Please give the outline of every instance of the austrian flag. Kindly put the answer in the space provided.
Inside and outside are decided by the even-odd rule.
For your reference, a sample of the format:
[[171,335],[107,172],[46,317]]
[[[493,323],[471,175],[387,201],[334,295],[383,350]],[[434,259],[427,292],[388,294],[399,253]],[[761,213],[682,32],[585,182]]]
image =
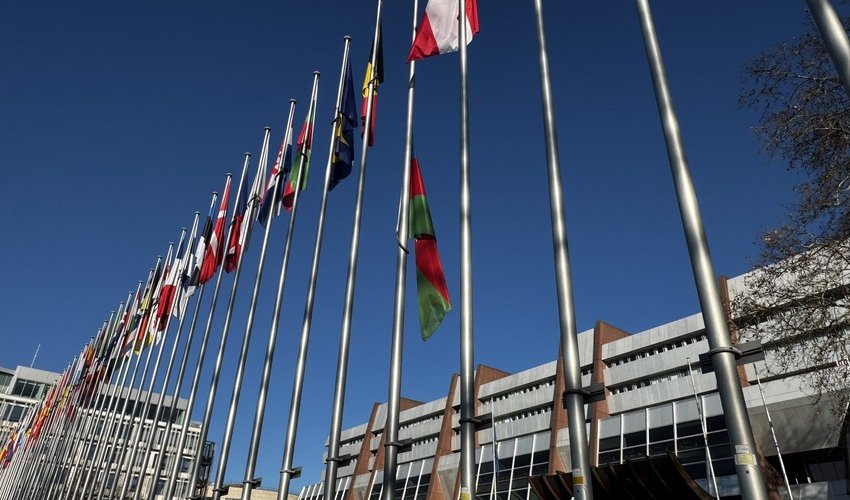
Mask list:
[[[429,0],[425,11],[425,15],[417,31],[415,39],[407,60],[408,62],[459,50],[459,29],[458,16],[459,0]],[[476,0],[465,0],[467,44],[472,41],[473,36],[479,32]]]

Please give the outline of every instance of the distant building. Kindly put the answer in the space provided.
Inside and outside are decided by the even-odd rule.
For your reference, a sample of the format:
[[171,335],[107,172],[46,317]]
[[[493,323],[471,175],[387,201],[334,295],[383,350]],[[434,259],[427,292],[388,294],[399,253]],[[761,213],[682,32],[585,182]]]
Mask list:
[[[256,488],[252,489],[251,498],[253,500],[277,500],[277,490],[271,489]],[[229,491],[221,497],[221,500],[241,500],[243,489],[241,485],[234,485],[229,487]],[[207,486],[205,493],[205,498],[212,498],[213,496],[212,486]],[[287,500],[297,500],[297,495],[289,493]]]
[[[5,438],[26,419],[29,412],[34,410],[60,378],[62,374],[19,366],[14,370],[0,368],[0,438],[5,444]],[[178,398],[174,413],[165,410],[171,406],[171,397],[167,395],[163,402],[163,410],[155,426],[160,437],[166,430],[170,433],[164,461],[165,479],[161,476],[154,487],[152,480],[156,458],[160,450],[160,445],[155,445],[147,463],[143,468],[137,467],[133,470],[132,488],[141,487],[144,494],[152,487],[156,488],[156,493],[160,493],[174,463],[174,452],[183,420],[186,416],[186,399]],[[151,404],[144,419],[139,418],[147,391],[129,391],[126,387],[121,391],[115,391],[118,398],[115,408],[123,409],[125,400],[129,397],[128,412],[122,416],[120,425],[124,427],[114,431],[112,442],[122,445],[124,440],[114,438],[126,434],[129,439],[132,429],[125,429],[129,425],[137,426],[141,419],[144,425],[141,436],[149,436],[154,423],[154,411],[161,395],[155,393],[151,394]],[[77,449],[65,470],[65,474],[76,474],[82,467],[86,467],[96,458],[94,451],[107,429],[105,422],[110,412],[83,408],[83,412],[96,417],[94,431],[87,434],[87,438]],[[192,456],[198,443],[201,424],[197,422],[190,422],[187,433],[187,438],[179,469],[176,495],[180,498],[191,496],[195,493],[188,488],[193,463]],[[116,484],[117,464],[111,464],[105,487],[107,492]],[[202,458],[207,467],[212,461],[212,443],[207,443],[202,453]],[[105,402],[103,409],[112,407],[108,396],[114,386],[101,390]],[[117,478],[121,482],[126,471],[126,466]],[[90,449],[88,456],[84,458],[85,449]],[[143,471],[143,479],[139,481],[138,475]],[[93,402],[99,398],[92,398]]]
[[[698,411],[688,369],[693,370],[720,495],[739,495],[731,448],[713,373],[702,373],[697,357],[709,350],[702,314],[695,314],[633,335],[601,321],[578,337],[583,386],[599,381],[605,385],[605,400],[586,406],[591,465],[616,464],[674,453],[689,476],[709,492],[709,472]],[[536,499],[528,478],[571,470],[567,415],[560,400],[564,390],[563,362],[559,352],[557,360],[514,374],[479,365],[475,374],[476,415],[494,414],[497,457],[494,461],[492,428],[477,432],[475,491],[478,498]],[[843,426],[835,425],[829,394],[819,400],[805,390],[801,373],[812,369],[801,362],[800,370],[787,375],[765,372],[765,361],[738,367],[741,383],[769,490],[785,495],[785,488],[755,376],[758,369],[795,498],[849,499],[847,481],[848,443]],[[390,486],[396,489],[398,500],[448,500],[458,497],[460,448],[458,375],[447,381],[447,394],[443,398],[425,403],[402,399],[398,440],[412,442],[409,451],[399,452],[397,476]],[[387,482],[383,476],[386,404],[375,404],[365,423],[342,431],[340,457],[351,460],[338,471],[338,499],[377,499]],[[733,299],[745,289],[745,275],[719,282],[725,298]],[[298,500],[323,499],[323,484],[317,483],[302,487]],[[765,346],[768,366],[774,361],[770,343]]]

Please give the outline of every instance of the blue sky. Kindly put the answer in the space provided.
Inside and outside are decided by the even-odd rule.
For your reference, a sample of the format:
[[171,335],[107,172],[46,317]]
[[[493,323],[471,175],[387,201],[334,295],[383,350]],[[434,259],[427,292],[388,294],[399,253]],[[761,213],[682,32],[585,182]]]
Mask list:
[[[38,344],[42,344],[36,366],[60,372],[185,226],[190,226],[195,209],[206,213],[211,191],[222,189],[225,172],[239,173],[244,150],[258,155],[264,125],[272,126],[273,144],[280,140],[290,97],[300,100],[295,122],[304,120],[313,69],[321,71],[312,175],[299,212],[258,469],[266,485],[276,487],[334,101],[344,34],[351,34],[354,81],[361,81],[374,27],[374,2],[317,0],[312,2],[8,2],[0,19],[0,159],[5,177],[0,186],[0,205],[7,221],[0,257],[3,273],[0,366],[28,365]],[[630,2],[548,1],[546,16],[579,331],[601,319],[633,333],[699,311],[634,5]],[[481,32],[469,50],[476,362],[513,372],[555,359],[558,337],[533,10],[531,2],[479,1]],[[652,7],[717,273],[733,276],[746,271],[757,254],[757,234],[781,219],[795,180],[778,159],[765,157],[751,129],[759,115],[736,105],[745,62],[805,28],[808,18],[802,1],[727,1],[704,3],[656,1]],[[381,88],[376,145],[369,154],[345,421],[348,427],[367,420],[372,403],[386,399],[395,251],[394,230],[402,163],[411,2],[386,2],[384,13],[386,81]],[[415,137],[450,291],[456,307],[427,344],[419,339],[413,282],[409,288],[402,395],[424,401],[444,396],[452,373],[458,371],[458,57],[449,55],[423,61],[417,69]],[[305,468],[295,487],[319,480],[329,420],[357,172],[330,195],[295,464]],[[282,250],[286,219],[275,220],[228,471],[227,482],[241,482]],[[255,235],[247,260],[209,439],[220,441],[261,238]],[[217,344],[224,305],[220,304],[213,345]],[[202,402],[211,376],[207,366],[202,379]]]

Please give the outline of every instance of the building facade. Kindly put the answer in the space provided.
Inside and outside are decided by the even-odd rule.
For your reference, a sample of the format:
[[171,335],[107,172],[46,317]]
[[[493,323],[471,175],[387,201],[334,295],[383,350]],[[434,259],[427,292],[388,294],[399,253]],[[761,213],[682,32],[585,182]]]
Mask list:
[[[714,494],[713,472],[720,496],[739,494],[733,458],[714,375],[700,366],[699,355],[709,351],[702,314],[697,314],[640,332],[627,332],[601,321],[578,336],[583,387],[600,381],[605,387],[605,399],[585,406],[591,466],[623,463],[671,453],[677,456],[687,474],[708,492]],[[565,389],[562,357],[513,375],[488,366],[478,366],[475,376],[476,415],[492,415],[493,427],[476,432],[476,493],[478,498],[537,499],[527,478],[571,470],[567,414],[560,399]],[[831,396],[815,397],[805,383],[805,361],[801,359],[797,370],[770,370],[777,362],[769,344],[765,344],[765,360],[739,366],[739,376],[757,445],[759,461],[772,495],[788,496],[765,410],[770,412],[794,498],[850,498],[847,487],[848,444],[842,419],[834,417]],[[410,448],[399,453],[397,476],[388,486],[383,475],[384,432],[387,404],[375,404],[367,421],[342,433],[340,456],[351,460],[338,470],[337,499],[378,499],[384,487],[395,487],[398,500],[431,500],[456,499],[459,495],[459,377],[448,380],[446,397],[431,402],[401,401],[399,441],[409,440]],[[746,291],[746,274],[732,279],[720,278],[721,291],[727,304]],[[323,484],[303,486],[298,499],[315,500],[323,498]],[[745,333],[733,331],[733,341]]]
[[[176,449],[183,421],[187,416],[185,399],[179,398],[173,406],[171,396],[164,397],[159,418],[154,421],[156,407],[160,399],[160,394],[152,393],[146,415],[141,414],[148,393],[110,385],[102,388],[98,397],[92,397],[90,407],[77,409],[84,418],[78,420],[83,423],[75,434],[77,438],[59,477],[61,483],[73,480],[80,471],[87,471],[99,457],[98,450],[105,443],[120,450],[131,437],[133,429],[139,425],[143,426],[139,435],[141,440],[147,440],[154,430],[157,435],[147,462],[134,468],[131,489],[141,488],[144,495],[151,488],[156,488],[156,493],[160,494],[174,463]],[[20,366],[13,370],[0,368],[0,442],[4,442],[11,432],[26,421],[29,413],[38,409],[39,404],[60,378],[62,374]],[[195,495],[189,486],[194,453],[198,444],[201,423],[190,422],[179,468],[176,494],[179,499]],[[119,465],[111,462],[105,474],[101,474],[106,493],[115,487],[120,488],[127,466],[119,471]],[[156,485],[153,480],[157,455],[166,453]],[[202,451],[202,459],[211,464],[213,446],[207,442]],[[72,433],[72,429],[63,428],[65,438]],[[51,440],[54,435],[46,434],[39,439]],[[92,488],[99,489],[101,485],[98,481]],[[127,412],[120,413],[126,406]],[[167,432],[167,439],[162,438]]]

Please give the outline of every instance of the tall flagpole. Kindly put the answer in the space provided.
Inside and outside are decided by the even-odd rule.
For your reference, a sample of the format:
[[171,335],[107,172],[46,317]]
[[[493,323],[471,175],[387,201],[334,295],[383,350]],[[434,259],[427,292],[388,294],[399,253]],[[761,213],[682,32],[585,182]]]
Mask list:
[[[77,485],[82,475],[82,471],[92,466],[93,461],[88,461],[88,454],[79,455],[78,450],[85,445],[85,441],[92,439],[93,429],[96,425],[95,406],[91,403],[95,395],[99,395],[102,401],[103,395],[99,393],[101,389],[99,383],[97,388],[92,390],[89,394],[82,394],[77,397],[78,402],[77,409],[74,419],[76,423],[72,425],[72,432],[64,447],[59,451],[64,459],[78,463],[75,467],[73,482]],[[78,385],[81,391],[85,391],[83,377]],[[65,483],[71,483],[71,477],[67,477]],[[111,325],[114,314],[108,320]],[[89,366],[89,370],[94,368]],[[84,449],[88,451],[88,446]]]
[[[244,236],[244,243],[237,257],[237,263],[233,279],[220,340],[209,390],[197,446],[194,456],[193,468],[189,483],[191,489],[196,487],[200,471],[200,455],[207,438],[216,396],[227,341],[242,267],[242,262],[250,240],[250,227],[257,210],[257,196],[251,192],[251,198],[247,200],[246,212],[243,216],[243,220],[247,221]],[[265,175],[258,170],[254,184],[261,182],[261,176]],[[234,218],[232,222],[230,232],[233,232],[236,222],[236,213],[234,209]],[[240,182],[240,188],[235,207],[239,206],[242,182]],[[245,162],[246,166],[250,159],[250,153],[245,153]],[[208,320],[208,329],[212,318],[212,313]],[[245,180],[245,168],[243,167],[243,180]],[[225,246],[229,245],[229,237]],[[264,145],[266,140],[264,135]]]
[[472,260],[471,220],[470,165],[468,112],[467,51],[468,36],[466,25],[465,1],[458,1],[458,22],[460,62],[460,236],[460,295],[460,404],[461,458],[460,462],[461,478],[460,500],[469,500],[474,493],[475,473],[475,435],[474,370]]
[[292,467],[292,458],[297,428],[297,418],[300,408],[300,390],[303,383],[304,364],[306,360],[302,356],[306,351],[306,345],[309,338],[318,273],[327,203],[331,176],[336,129],[341,119],[340,112],[345,74],[348,62],[351,37],[346,35],[344,39],[344,49],[337,96],[334,111],[334,117],[319,214],[315,244],[313,252],[311,268],[303,318],[299,354],[297,362],[289,415],[283,453],[278,494],[278,500],[287,500],[289,487],[293,472]]
[[850,41],[841,21],[829,0],[806,0],[808,7],[819,30],[846,92],[850,97]]
[[760,500],[768,498],[765,483],[756,458],[756,448],[737,371],[736,353],[741,354],[732,346],[710,255],[698,204],[687,161],[661,55],[648,0],[636,0],[651,74],[682,221],[708,338],[711,358],[731,445],[734,452],[734,461],[743,500]]
[[[265,260],[274,214],[270,211],[265,228],[255,280],[248,312],[248,316],[235,376],[233,389],[219,455],[218,466],[213,491],[213,500],[219,500],[227,488],[222,489],[225,478],[227,464],[238,405],[247,360],[257,301],[258,300]],[[260,159],[260,170],[264,173],[268,155],[270,128],[266,127],[264,141]],[[272,189],[270,207],[274,207],[279,189]],[[294,112],[295,100],[290,100],[289,123],[291,123]],[[276,182],[282,183],[279,173],[280,169],[275,177]],[[258,187],[262,183],[255,183]]]
[[[121,469],[123,453],[127,446],[129,436],[133,425],[135,409],[141,394],[141,388],[146,378],[153,350],[152,346],[147,352],[138,385],[136,383],[136,377],[141,360],[143,346],[137,354],[138,361],[135,366],[129,387],[127,396],[124,401],[120,414],[121,419],[119,424],[117,437],[112,443],[112,450],[110,454],[108,445],[105,451],[107,456],[103,462],[108,468],[104,470],[104,479],[100,484],[98,492],[98,499],[102,498],[109,472],[115,460],[116,470],[112,488],[116,486],[121,474]],[[145,315],[151,310],[154,291],[156,285],[157,273],[161,272],[162,256],[158,256],[153,273],[154,278],[150,281],[150,296],[146,291],[147,302],[145,306]],[[146,323],[141,322],[136,326],[140,330],[136,335],[137,339],[140,334],[147,336],[147,332],[140,331],[143,326],[147,329]],[[169,262],[174,243],[169,245],[165,262]],[[74,493],[79,483],[77,482],[67,493],[66,500]],[[92,497],[93,491],[86,488],[88,498]],[[136,400],[133,400],[133,394],[134,386],[136,386]],[[126,426],[123,422],[126,415],[128,420]],[[128,415],[128,409],[132,404],[132,409]],[[95,477],[95,483],[99,476],[98,472]],[[145,421],[141,418],[140,425]],[[146,343],[144,338],[142,344]],[[135,341],[133,348],[135,352]]]
[[[89,467],[85,475],[82,491],[88,491],[88,485],[93,473],[96,479],[101,465],[101,460],[111,444],[111,439],[118,419],[123,422],[124,414],[117,414],[127,375],[133,359],[123,361],[125,369],[118,387],[118,397],[113,397],[112,403],[108,409],[107,418],[108,424],[105,428],[105,432],[101,432],[99,439],[100,445],[95,453],[93,462],[95,465]],[[153,268],[149,270],[148,278],[144,283],[140,280],[133,304],[139,304],[145,291],[150,285],[153,279],[154,270]],[[131,380],[135,378],[142,354],[138,352],[135,356],[135,363]],[[129,324],[132,320],[132,316],[128,316],[128,322],[125,326],[125,336],[130,336],[132,331]],[[105,467],[110,468],[112,464],[106,463]],[[133,316],[137,311],[131,310]],[[122,350],[126,344],[122,342]],[[122,351],[121,356],[126,356]],[[133,356],[132,350],[129,356]]]
[[[327,473],[325,479],[325,498],[336,498],[336,474],[339,461],[338,455],[344,405],[355,288],[363,199],[365,192],[365,181],[367,161],[374,110],[374,96],[375,84],[378,77],[377,59],[381,40],[381,19],[383,0],[377,0],[376,15],[366,97],[366,113],[364,120],[361,144],[361,159],[350,249],[341,328],[332,412],[332,419],[330,427],[327,466]],[[307,351],[307,338],[300,343],[303,351],[299,351],[299,368],[302,372],[305,368]],[[298,373],[295,378],[303,383],[303,373]],[[289,453],[294,453],[295,436],[293,431],[292,442],[293,448]],[[298,386],[299,407],[302,387]],[[297,428],[298,415],[295,413],[296,425],[293,430]]]
[[[295,181],[296,188],[294,192],[289,224],[286,235],[277,292],[270,330],[262,376],[250,442],[243,483],[242,500],[250,500],[253,487],[259,485],[259,479],[254,478],[269,385],[285,285],[290,254],[303,176],[305,168],[303,151],[298,155],[300,164]],[[306,131],[302,148],[307,148],[308,138],[312,138],[312,132],[320,72],[314,71],[310,103],[308,109],[308,125],[310,129]],[[284,139],[284,144],[290,144],[292,131],[292,115],[286,131],[290,139]],[[280,180],[285,184],[285,178]]]
[[[133,500],[139,500],[153,444],[158,434],[159,420],[174,366],[174,362],[178,351],[184,325],[185,311],[179,306],[184,290],[180,281],[184,280],[192,252],[198,227],[200,212],[196,211],[189,238],[180,262],[180,268],[176,270],[172,284],[174,288],[171,304],[165,309],[166,319],[164,330],[168,330],[173,316],[173,311],[175,307],[180,309],[177,328],[172,343],[171,351],[166,366],[166,370],[160,389],[156,404],[154,409],[151,430],[145,439],[145,445],[138,461],[140,468],[140,485],[134,490]],[[165,421],[163,445],[159,453],[160,457],[164,454],[167,443],[167,436],[170,423]],[[156,473],[152,477],[148,492],[152,492],[156,486]],[[131,468],[136,464],[131,461]]]
[[547,158],[551,227],[555,267],[555,276],[559,313],[560,342],[564,361],[565,393],[565,404],[569,420],[570,454],[572,466],[572,487],[576,500],[593,499],[593,488],[588,449],[588,441],[585,425],[584,397],[581,382],[581,366],[579,356],[574,304],[563,197],[557,137],[544,24],[542,0],[535,0],[535,4],[544,128]]
[[[173,498],[176,486],[177,478],[186,438],[191,415],[193,409],[212,325],[221,284],[224,266],[220,265],[217,271],[217,276],[212,299],[194,373],[185,415],[181,427],[171,472],[168,479],[165,498]],[[240,179],[240,183],[235,206],[238,206],[242,183],[245,179],[250,155],[246,155]],[[226,235],[219,248],[224,253],[233,225],[231,224],[228,228]],[[225,192],[230,193],[229,189],[232,175],[228,173],[226,177]],[[187,497],[193,493],[194,486],[190,483]],[[227,206],[223,206],[224,213],[220,215],[226,219]],[[224,255],[216,255],[216,259],[224,260]],[[198,444],[202,450],[203,441]]]
[[[174,390],[171,396],[170,402],[167,408],[172,419],[175,413],[186,370],[189,360],[194,334],[202,303],[205,288],[204,284],[198,284],[199,289],[191,319],[185,347],[181,360],[177,378]],[[167,423],[165,429],[160,450],[153,469],[152,484],[156,485],[161,471],[172,431],[171,423]],[[214,209],[218,196],[218,192],[213,192],[210,210],[210,214]],[[148,489],[147,499],[152,500],[155,494],[156,487]],[[191,409],[187,408],[185,414],[186,420]],[[185,312],[181,310],[179,314],[182,316]]]
[[[395,478],[397,469],[398,441],[403,350],[407,273],[407,264],[409,233],[410,172],[411,168],[413,137],[413,123],[415,80],[415,60],[409,62],[409,75],[407,99],[406,129],[402,173],[402,182],[399,206],[395,287],[389,379],[388,383],[387,416],[384,430],[385,438],[384,478]],[[325,478],[333,477],[334,483],[325,482],[325,498],[335,498],[328,492],[335,492],[336,464],[329,461]],[[418,0],[413,0],[412,40],[415,40],[418,24]],[[394,500],[395,487],[384,489],[384,499]],[[339,430],[337,430],[337,439],[335,443],[331,437],[329,450],[338,452],[339,442]]]
[[[162,356],[168,335],[168,328],[166,327],[161,336],[153,369],[139,417],[139,424],[134,428],[131,439],[132,445],[128,454],[127,449],[130,443],[125,443],[123,456],[120,455],[119,463],[122,467],[127,462],[127,469],[121,487],[119,498],[126,499],[134,475],[133,467],[141,438],[141,434],[144,428],[147,414],[150,407],[153,390],[155,385]],[[168,269],[175,264],[167,258],[160,283],[164,283],[168,277]],[[155,332],[158,328],[156,312],[151,310],[153,324],[148,323],[146,335],[148,335],[152,326]],[[144,471],[142,468],[136,488],[141,488],[144,480]],[[178,245],[179,250],[187,231],[183,227]],[[151,432],[155,432],[157,423],[151,422]],[[143,386],[144,378],[139,386]],[[164,288],[165,284],[163,284],[160,291]],[[161,294],[158,300],[162,300]],[[151,352],[154,346],[150,346]]]

